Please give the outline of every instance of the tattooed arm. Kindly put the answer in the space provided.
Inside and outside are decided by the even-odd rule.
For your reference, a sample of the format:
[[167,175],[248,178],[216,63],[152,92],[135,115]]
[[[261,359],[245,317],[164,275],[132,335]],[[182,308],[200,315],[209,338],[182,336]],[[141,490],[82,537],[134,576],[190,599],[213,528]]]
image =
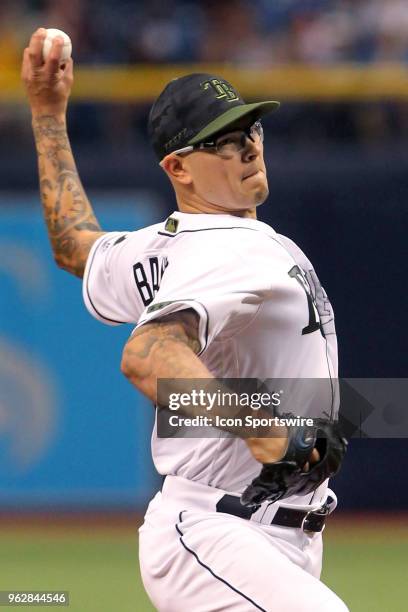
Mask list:
[[124,375],[145,395],[155,403],[161,400],[157,396],[157,379],[193,379],[197,378],[212,379],[213,377],[197,355],[200,349],[200,344],[198,338],[198,316],[194,310],[188,309],[167,316],[144,325],[137,329],[127,343],[123,352],[121,368]]
[[29,47],[25,50],[22,69],[22,77],[25,84],[32,113],[32,121],[37,153],[41,197],[46,225],[55,260],[59,266],[77,276],[82,277],[90,249],[95,240],[103,234],[82,185],[78,174],[68,138],[66,124],[66,110],[73,81],[73,69],[72,60],[68,60],[64,66],[60,66],[62,39],[55,39],[50,53],[46,61],[42,61],[42,47],[45,34],[45,29],[38,29],[31,38]]
[[[188,392],[188,379],[192,380],[191,389],[197,389],[196,379],[204,379],[202,387],[211,392],[218,390],[228,393],[231,389],[223,388],[196,354],[200,351],[200,343],[198,337],[198,315],[194,310],[189,309],[171,314],[144,325],[137,329],[124,348],[121,367],[123,373],[135,387],[155,403],[166,405],[170,393],[179,393]],[[280,437],[269,428],[268,435],[273,436],[263,438],[257,437],[251,438],[245,437],[245,441],[254,458],[262,463],[277,461],[285,454],[288,438]],[[227,418],[239,415],[239,407],[224,406],[219,404],[213,406],[211,412],[207,411],[205,406],[193,405],[180,407],[180,412],[189,417],[204,416]],[[227,425],[219,427],[238,436],[244,436],[241,426]],[[161,379],[173,379],[165,386],[161,386],[162,395],[158,398],[157,383]],[[262,411],[258,411],[257,415],[262,416]],[[278,433],[282,436],[282,427]]]
[[67,134],[65,120],[48,115],[33,115],[33,128],[37,150],[41,199],[49,236],[56,263],[61,267],[77,276],[82,277],[89,251],[95,240],[103,234],[80,181],[71,150]]

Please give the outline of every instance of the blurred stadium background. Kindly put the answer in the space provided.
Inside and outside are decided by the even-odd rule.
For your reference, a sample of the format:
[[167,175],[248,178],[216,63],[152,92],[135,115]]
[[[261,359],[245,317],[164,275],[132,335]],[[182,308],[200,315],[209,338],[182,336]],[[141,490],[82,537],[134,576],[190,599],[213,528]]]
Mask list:
[[[0,7],[0,272],[1,278],[0,387],[0,589],[63,589],[71,591],[71,609],[83,612],[147,612],[152,609],[141,589],[137,560],[137,528],[147,501],[160,484],[150,461],[151,407],[130,388],[119,372],[121,348],[130,330],[106,328],[90,318],[82,305],[80,282],[54,267],[40,210],[30,118],[18,77],[21,53],[35,27],[56,27],[68,32],[73,41],[76,78],[69,114],[69,130],[81,177],[105,229],[137,228],[160,220],[175,207],[171,191],[153,156],[146,138],[146,116],[152,100],[169,78],[192,71],[210,71],[230,79],[250,101],[268,96],[282,101],[281,111],[264,121],[271,194],[259,217],[295,239],[312,259],[336,311],[342,377],[405,377],[407,372],[407,302],[408,154],[408,6],[405,0],[163,0],[138,1],[90,0],[2,0]],[[340,593],[353,611],[406,611],[406,582],[408,570],[408,468],[406,439],[398,439],[398,422],[389,421],[396,438],[353,441],[342,473],[333,482],[341,503],[327,530],[324,579]]]

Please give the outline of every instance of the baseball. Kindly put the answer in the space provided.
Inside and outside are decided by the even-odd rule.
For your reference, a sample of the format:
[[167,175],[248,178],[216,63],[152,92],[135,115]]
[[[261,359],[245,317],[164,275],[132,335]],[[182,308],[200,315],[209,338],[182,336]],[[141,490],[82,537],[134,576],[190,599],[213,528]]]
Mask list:
[[47,31],[47,35],[44,41],[43,46],[43,60],[45,61],[49,54],[52,45],[52,41],[58,36],[62,37],[64,41],[63,49],[62,50],[61,63],[67,60],[71,57],[72,47],[71,39],[66,33],[61,30],[54,28],[48,28]]

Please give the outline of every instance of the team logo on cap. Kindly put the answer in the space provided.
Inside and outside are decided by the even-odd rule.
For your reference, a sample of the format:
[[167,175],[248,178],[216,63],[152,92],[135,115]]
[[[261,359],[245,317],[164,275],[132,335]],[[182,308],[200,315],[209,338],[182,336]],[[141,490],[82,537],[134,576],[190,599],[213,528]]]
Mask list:
[[214,78],[209,80],[202,83],[201,86],[204,90],[213,89],[216,95],[214,96],[218,99],[225,99],[229,102],[235,101],[240,99],[238,95],[231,86],[227,83]]

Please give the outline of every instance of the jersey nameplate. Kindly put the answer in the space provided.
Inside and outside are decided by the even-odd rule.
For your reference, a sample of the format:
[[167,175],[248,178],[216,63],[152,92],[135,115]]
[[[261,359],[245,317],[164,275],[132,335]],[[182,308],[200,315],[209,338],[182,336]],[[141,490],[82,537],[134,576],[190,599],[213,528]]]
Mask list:
[[159,289],[161,280],[168,263],[167,256],[151,256],[147,260],[133,264],[133,273],[138,291],[144,306],[148,306],[153,300]]

